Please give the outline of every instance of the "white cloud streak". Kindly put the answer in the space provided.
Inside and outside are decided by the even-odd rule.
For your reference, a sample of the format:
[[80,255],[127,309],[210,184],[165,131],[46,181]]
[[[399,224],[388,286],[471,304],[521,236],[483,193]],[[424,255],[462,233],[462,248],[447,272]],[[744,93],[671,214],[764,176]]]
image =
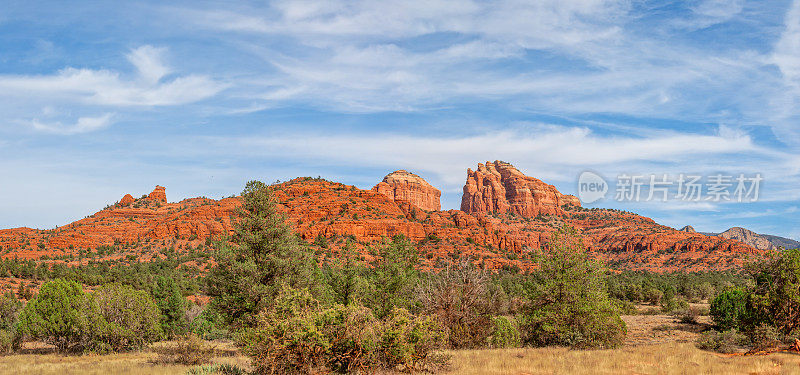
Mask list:
[[35,129],[35,130],[47,133],[67,135],[85,133],[102,129],[107,127],[113,123],[113,113],[107,113],[98,117],[82,117],[78,118],[75,124],[67,125],[57,121],[48,123],[42,122],[37,119],[32,120],[29,125]]
[[[358,134],[336,135],[312,134],[274,135],[267,137],[250,136],[245,138],[218,138],[204,139],[203,143],[214,144],[213,149],[222,152],[242,153],[255,157],[280,158],[283,154],[312,163],[324,163],[332,165],[358,165],[362,167],[404,168],[434,174],[446,189],[459,189],[463,181],[463,168],[473,165],[476,160],[505,160],[527,170],[530,174],[547,180],[572,181],[583,168],[615,166],[617,171],[633,168],[647,169],[647,163],[660,163],[667,160],[672,164],[669,168],[674,169],[682,161],[694,161],[701,158],[746,152],[771,158],[776,157],[770,151],[759,149],[746,134],[722,131],[715,135],[660,134],[644,138],[601,136],[585,128],[571,128],[548,125],[529,126],[525,131],[501,131],[458,137],[436,137],[382,134]],[[709,170],[720,166],[712,165]]]
[[[633,27],[638,17],[631,2],[610,0],[459,2],[440,0],[387,2],[355,1],[289,1],[263,7],[230,7],[226,9],[163,9],[163,13],[173,14],[203,30],[226,31],[246,53],[262,58],[274,71],[253,73],[235,83],[253,110],[300,103],[338,112],[422,111],[475,100],[499,102],[516,109],[563,114],[608,113],[703,122],[786,127],[785,122],[773,123],[776,111],[763,109],[780,107],[782,111],[797,106],[780,105],[787,100],[781,77],[775,75],[770,61],[777,61],[750,47],[719,49],[687,42],[682,33],[750,16],[741,0],[702,0],[687,4],[692,18],[664,20],[664,25],[648,25],[648,31]],[[675,30],[676,22],[684,22],[683,29]]]
[[177,77],[169,81],[161,80],[171,70],[162,62],[162,56],[165,50],[148,46],[143,46],[131,51],[127,56],[138,72],[138,76],[131,80],[123,79],[118,72],[67,67],[52,75],[0,75],[0,96],[28,97],[32,101],[63,101],[93,105],[108,106],[168,106],[190,103],[212,97],[224,89],[225,85],[202,75],[189,75]]

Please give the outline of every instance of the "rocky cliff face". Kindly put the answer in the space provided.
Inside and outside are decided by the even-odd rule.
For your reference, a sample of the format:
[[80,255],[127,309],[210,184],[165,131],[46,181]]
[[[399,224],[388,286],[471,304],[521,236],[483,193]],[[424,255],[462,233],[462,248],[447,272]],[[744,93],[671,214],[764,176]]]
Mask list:
[[527,176],[522,173],[511,164],[500,161],[488,162],[484,164],[479,163],[477,170],[467,169],[467,180],[463,190],[461,210],[468,213],[497,213],[512,212],[525,217],[534,217],[541,214],[545,215],[560,215],[564,212],[561,206],[568,204],[575,206],[581,206],[578,198],[574,196],[561,194],[555,187],[535,178]]
[[678,230],[682,232],[692,233],[696,233],[696,231],[692,226],[688,225]]
[[440,200],[441,192],[422,178],[417,175],[404,170],[399,170],[389,174],[384,177],[383,181],[376,185],[372,190],[384,195],[390,199],[396,201],[402,201],[407,202],[421,209],[429,211],[437,211],[441,209]]
[[733,227],[717,235],[720,237],[739,241],[757,249],[768,250],[775,249],[771,241],[763,236],[741,227]]
[[163,203],[167,203],[167,200],[165,192],[165,187],[157,185],[153,191],[148,195],[148,198],[153,200],[162,202]]

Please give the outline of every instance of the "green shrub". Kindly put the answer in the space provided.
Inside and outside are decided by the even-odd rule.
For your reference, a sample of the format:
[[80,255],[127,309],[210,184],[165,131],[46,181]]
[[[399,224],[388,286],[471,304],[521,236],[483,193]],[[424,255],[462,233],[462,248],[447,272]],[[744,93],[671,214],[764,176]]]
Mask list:
[[22,336],[15,330],[4,329],[0,329],[0,353],[5,354],[9,354],[19,349],[22,342]]
[[244,375],[248,373],[246,371],[234,365],[223,363],[219,364],[200,366],[194,367],[190,369],[187,373],[189,375],[210,375],[214,374],[229,375]]
[[754,276],[756,282],[749,299],[751,311],[751,316],[748,317],[752,326],[756,326],[763,323],[773,326],[781,333],[788,334],[800,327],[800,249],[793,249],[773,253],[771,257],[757,263],[749,264],[747,268]]
[[518,323],[516,319],[512,317],[500,316],[490,318],[491,320],[492,332],[490,338],[490,346],[494,348],[512,348],[521,346],[522,342]]
[[230,337],[230,332],[228,328],[224,323],[221,316],[213,309],[206,307],[203,311],[190,322],[189,331],[204,339],[209,340],[221,339]]
[[661,304],[662,308],[662,312],[666,313],[670,313],[677,310],[685,310],[689,308],[689,304],[686,300],[679,296],[678,297],[670,298],[664,297]]
[[774,327],[766,324],[760,324],[754,328],[750,334],[750,338],[753,348],[758,349],[763,349],[772,348],[782,344],[786,336],[782,334]]
[[20,334],[18,317],[22,308],[22,302],[17,299],[12,292],[7,292],[0,297],[0,353],[8,354],[20,348],[22,340],[22,335]]
[[0,296],[0,329],[10,329],[14,328],[18,321],[18,317],[23,305],[21,301],[15,297],[13,293],[7,291],[7,292]]
[[648,288],[644,294],[644,297],[646,301],[653,305],[659,305],[664,295],[664,293],[660,290],[656,288]]
[[353,303],[363,303],[374,293],[374,289],[370,283],[367,275],[369,272],[368,266],[357,259],[357,253],[348,243],[342,251],[342,259],[326,263],[322,270],[323,276],[330,291],[333,302],[345,305]]
[[142,348],[144,344],[158,340],[163,335],[159,324],[160,314],[159,310],[148,293],[135,290],[131,287],[117,284],[100,287],[94,294],[100,313],[104,319],[101,331],[95,332],[98,337],[94,340],[113,351],[118,351]]
[[254,372],[258,374],[284,373],[291,374],[307,373],[323,364],[322,354],[327,348],[327,343],[324,336],[317,326],[312,314],[318,313],[318,304],[307,290],[298,290],[284,289],[277,297],[273,305],[258,316],[254,328],[241,332],[237,340],[244,353],[253,359]]
[[712,300],[710,308],[710,314],[715,325],[721,330],[727,330],[733,328],[741,328],[747,315],[747,300],[748,296],[746,292],[740,289],[732,289],[724,291],[718,295]]
[[317,323],[323,330],[330,344],[325,361],[327,368],[333,371],[347,373],[366,370],[376,366],[377,360],[377,340],[379,324],[370,310],[362,306],[350,305],[345,306],[338,304],[321,312],[317,319]]
[[324,249],[327,249],[329,246],[327,239],[321,232],[315,239],[313,243],[314,245]]
[[393,368],[397,366],[412,369],[421,368],[431,364],[433,350],[440,347],[444,338],[444,333],[433,319],[416,317],[402,309],[396,309],[383,322],[376,319],[369,309],[355,304],[347,305],[336,304],[328,308],[322,308],[306,289],[297,290],[286,288],[278,296],[272,307],[260,314],[254,328],[241,332],[237,340],[243,352],[252,357],[255,373],[262,374],[270,373],[303,374],[311,372],[366,372],[378,368]]
[[701,314],[701,310],[696,307],[691,306],[683,309],[674,310],[671,314],[679,319],[679,322],[686,324],[698,324],[698,319]]
[[28,302],[20,315],[20,328],[21,332],[35,339],[39,339],[55,346],[60,351],[74,351],[87,349],[91,344],[95,333],[101,330],[104,322],[94,298],[84,292],[78,283],[61,279],[57,279],[45,283],[41,288],[38,295]]
[[629,301],[621,300],[615,298],[611,298],[611,302],[615,309],[624,315],[638,315],[639,312],[634,303]]
[[735,329],[732,329],[721,332],[712,330],[702,333],[696,344],[698,348],[705,350],[709,350],[722,353],[733,353],[738,351],[743,347],[749,344],[750,340],[744,335],[740,333]]
[[590,259],[584,246],[575,235],[573,230],[566,230],[561,232],[551,240],[549,252],[539,260],[539,269],[533,274],[534,278],[529,285],[529,302],[524,311],[521,326],[527,341],[536,346],[561,345],[583,348],[611,348],[621,345],[626,334],[626,327],[605,290],[602,267]]
[[419,370],[438,365],[441,359],[433,356],[435,350],[440,349],[445,343],[446,335],[443,329],[435,319],[429,316],[419,317],[413,315],[404,309],[396,308],[390,314],[382,326],[380,337],[381,362],[388,368],[400,367],[409,370]]
[[179,337],[178,341],[174,345],[165,345],[154,348],[154,351],[159,354],[156,363],[165,364],[177,364],[193,366],[210,363],[214,356],[215,352],[215,348],[208,345],[196,335],[190,333]]

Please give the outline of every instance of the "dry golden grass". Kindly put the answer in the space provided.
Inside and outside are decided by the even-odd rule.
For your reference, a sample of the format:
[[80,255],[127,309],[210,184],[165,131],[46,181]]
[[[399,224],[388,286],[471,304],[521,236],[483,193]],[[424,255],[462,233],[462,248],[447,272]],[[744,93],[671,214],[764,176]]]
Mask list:
[[[102,355],[85,355],[33,354],[23,354],[0,357],[0,374],[26,375],[30,374],[55,375],[82,374],[116,374],[127,374],[131,375],[148,374],[185,374],[192,366],[161,364],[156,364],[158,355],[154,352],[149,350],[136,352]],[[213,358],[213,363],[227,363],[236,365],[243,368],[248,368],[249,358],[232,353],[224,354],[229,350],[233,350],[233,346],[228,343],[213,343],[224,355]],[[156,346],[166,346],[175,345],[175,342],[163,342],[154,344]]]
[[[692,343],[673,343],[646,345],[610,350],[582,351],[559,348],[539,348],[449,351],[452,356],[452,367],[445,374],[517,375],[532,374],[800,374],[800,355],[784,353],[761,356],[735,357],[717,354],[696,349]],[[185,374],[192,366],[153,364],[157,354],[151,351],[107,355],[66,356],[54,354],[28,354],[0,357],[0,374],[26,375],[31,374],[52,374],[56,375],[79,374]],[[248,358],[238,355],[223,355],[215,358],[213,363],[229,363],[248,369]],[[175,343],[159,343],[155,345],[172,345]],[[393,372],[380,372],[389,375],[398,375]],[[219,349],[227,349],[228,345],[224,344]]]
[[580,351],[563,348],[537,348],[490,350],[452,351],[452,363],[451,374],[479,374],[484,375],[515,374],[705,374],[800,374],[800,355],[783,353],[766,356],[730,357],[699,350],[691,343],[669,343],[667,344],[641,346],[610,350]]

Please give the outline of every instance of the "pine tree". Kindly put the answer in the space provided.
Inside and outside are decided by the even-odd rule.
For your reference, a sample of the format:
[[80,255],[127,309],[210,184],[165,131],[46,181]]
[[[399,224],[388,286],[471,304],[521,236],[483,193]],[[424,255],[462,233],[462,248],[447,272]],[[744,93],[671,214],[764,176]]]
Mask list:
[[236,327],[252,326],[256,314],[272,303],[283,285],[294,288],[309,287],[312,291],[319,289],[319,270],[313,257],[313,252],[298,238],[285,221],[284,216],[279,212],[270,188],[260,181],[249,181],[242,193],[242,205],[238,210],[234,233],[231,239],[231,245],[221,244],[216,254],[217,266],[211,270],[206,280],[208,293],[212,296],[211,307],[220,313],[225,320]]
[[185,315],[187,302],[181,293],[180,289],[173,279],[168,277],[159,276],[153,286],[151,293],[161,313],[161,327],[164,334],[169,338],[185,333],[188,328],[188,322]]

